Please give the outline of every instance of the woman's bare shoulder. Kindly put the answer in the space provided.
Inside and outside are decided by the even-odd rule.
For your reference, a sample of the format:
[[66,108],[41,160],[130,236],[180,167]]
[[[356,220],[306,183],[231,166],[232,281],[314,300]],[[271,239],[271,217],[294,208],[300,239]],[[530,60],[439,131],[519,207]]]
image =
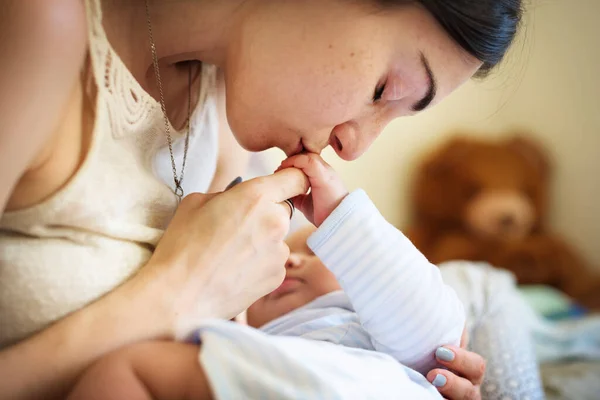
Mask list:
[[71,104],[74,88],[81,83],[79,79],[87,48],[87,33],[85,7],[82,0],[6,0],[0,9],[0,104],[0,214],[19,180],[54,138]]

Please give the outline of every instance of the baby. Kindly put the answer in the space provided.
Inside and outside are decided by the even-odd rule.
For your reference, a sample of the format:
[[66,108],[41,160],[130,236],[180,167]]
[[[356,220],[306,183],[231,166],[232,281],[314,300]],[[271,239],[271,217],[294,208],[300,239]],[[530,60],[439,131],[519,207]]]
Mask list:
[[[296,336],[314,340],[324,340],[345,346],[378,351],[389,354],[404,365],[424,374],[436,367],[434,351],[438,346],[449,343],[456,344],[464,325],[462,306],[453,297],[452,292],[440,282],[431,282],[431,266],[416,259],[411,260],[409,269],[392,260],[387,264],[381,263],[355,262],[352,258],[354,251],[348,253],[348,274],[341,274],[342,260],[337,260],[332,272],[311,249],[309,245],[314,239],[308,240],[315,230],[314,226],[307,226],[290,236],[286,242],[290,249],[290,255],[286,263],[286,276],[282,284],[274,291],[255,302],[247,311],[247,324],[271,335],[286,336]],[[445,302],[456,309],[449,315],[436,315],[438,311],[428,306],[443,308],[432,303]],[[413,291],[420,291],[436,300],[421,300]],[[405,250],[403,255],[408,258],[420,256]],[[409,271],[420,268],[412,278]],[[402,249],[404,243],[397,241],[395,245]],[[420,311],[430,313],[429,317],[420,315]],[[374,248],[366,250],[372,256]],[[414,318],[414,322],[407,322],[408,318]],[[403,284],[398,283],[402,279],[407,281]]]
[[[459,345],[465,322],[464,310],[454,291],[443,283],[438,268],[428,262],[409,240],[383,218],[362,190],[348,194],[337,174],[317,154],[302,154],[287,159],[280,168],[299,168],[310,180],[311,192],[293,200],[296,205],[318,229],[305,229],[290,237],[288,243],[291,253],[286,264],[286,277],[279,288],[255,302],[247,311],[248,326],[226,321],[201,321],[196,337],[201,345],[200,357],[201,373],[189,374],[189,381],[202,382],[203,398],[229,399],[384,398],[428,399],[441,397],[437,390],[421,375],[436,367],[435,350],[442,345]],[[158,388],[158,378],[151,384],[144,382],[150,398],[162,398],[157,393],[169,393],[168,382]],[[98,384],[94,395],[81,384],[72,398],[98,399]],[[105,390],[111,383],[103,384],[104,395],[116,400],[116,395]],[[131,373],[132,378],[143,380],[142,374]],[[114,385],[125,385],[127,380],[122,379]],[[150,346],[147,357],[152,358]]]

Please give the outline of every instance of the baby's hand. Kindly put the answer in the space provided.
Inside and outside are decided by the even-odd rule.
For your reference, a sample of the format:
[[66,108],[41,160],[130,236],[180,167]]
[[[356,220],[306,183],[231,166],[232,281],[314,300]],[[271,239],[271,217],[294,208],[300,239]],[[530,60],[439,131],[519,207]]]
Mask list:
[[348,192],[337,173],[319,155],[312,153],[305,153],[296,155],[284,160],[278,170],[291,167],[299,169],[308,177],[311,188],[309,194],[297,196],[293,200],[295,205],[306,217],[313,224],[318,227],[326,219],[348,194]]

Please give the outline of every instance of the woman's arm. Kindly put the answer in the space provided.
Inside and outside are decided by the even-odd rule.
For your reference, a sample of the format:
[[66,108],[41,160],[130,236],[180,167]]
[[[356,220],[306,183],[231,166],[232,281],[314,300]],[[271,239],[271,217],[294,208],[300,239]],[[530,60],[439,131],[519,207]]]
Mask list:
[[[86,50],[86,26],[83,2],[79,0],[36,0],[26,1],[14,0],[3,3],[0,9],[0,146],[0,211],[4,210],[19,180],[31,169],[35,168],[54,139],[62,119],[67,112],[73,89],[78,84]],[[138,326],[131,325],[130,331],[124,330],[122,337],[104,334],[115,321],[124,322],[136,316],[125,309],[114,295],[110,300],[101,302],[84,313],[76,313],[44,332],[22,343],[0,352],[0,393],[9,398],[49,398],[60,394],[78,372],[98,354],[127,342],[128,337],[139,336]],[[136,323],[149,327],[142,320]]]
[[17,183],[28,170],[36,167],[41,155],[55,137],[59,125],[67,112],[68,102],[79,80],[80,70],[83,64],[86,48],[86,28],[84,7],[81,0],[33,0],[29,1],[12,0],[3,2],[0,8],[0,93],[0,216],[5,208]]
[[150,284],[141,286],[139,282],[130,281],[95,303],[66,317],[40,333],[20,343],[0,352],[0,393],[7,398],[30,399],[62,399],[74,383],[79,374],[91,363],[102,355],[122,346],[146,339],[165,337],[169,336],[168,323],[170,316],[158,299],[163,290]]
[[185,338],[206,318],[232,318],[254,302],[280,285],[285,275],[285,262],[290,252],[283,240],[289,228],[289,209],[281,201],[308,191],[308,181],[299,170],[286,170],[273,175],[244,182],[223,193],[215,195],[191,194],[183,199],[149,262],[124,284],[96,302],[70,315],[42,332],[23,342],[0,352],[0,392],[8,398],[29,399],[42,398],[47,399],[62,398],[85,367],[102,355],[119,347],[146,339],[163,338]]

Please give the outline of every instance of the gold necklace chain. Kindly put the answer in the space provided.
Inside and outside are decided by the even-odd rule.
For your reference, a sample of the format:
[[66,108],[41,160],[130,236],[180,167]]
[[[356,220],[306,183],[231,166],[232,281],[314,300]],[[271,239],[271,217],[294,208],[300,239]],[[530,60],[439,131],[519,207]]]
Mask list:
[[155,43],[153,37],[149,8],[149,1],[145,0],[145,5],[150,45],[153,61],[153,67],[160,98],[160,104],[163,116],[165,127],[165,132],[167,139],[170,155],[175,187],[174,192],[180,201],[184,194],[182,186],[188,150],[190,130],[191,110],[191,93],[192,81],[191,62],[188,63],[188,107],[187,130],[185,139],[183,159],[180,176],[178,178],[172,143],[173,143],[170,129],[170,125],[166,109],[160,75]]

